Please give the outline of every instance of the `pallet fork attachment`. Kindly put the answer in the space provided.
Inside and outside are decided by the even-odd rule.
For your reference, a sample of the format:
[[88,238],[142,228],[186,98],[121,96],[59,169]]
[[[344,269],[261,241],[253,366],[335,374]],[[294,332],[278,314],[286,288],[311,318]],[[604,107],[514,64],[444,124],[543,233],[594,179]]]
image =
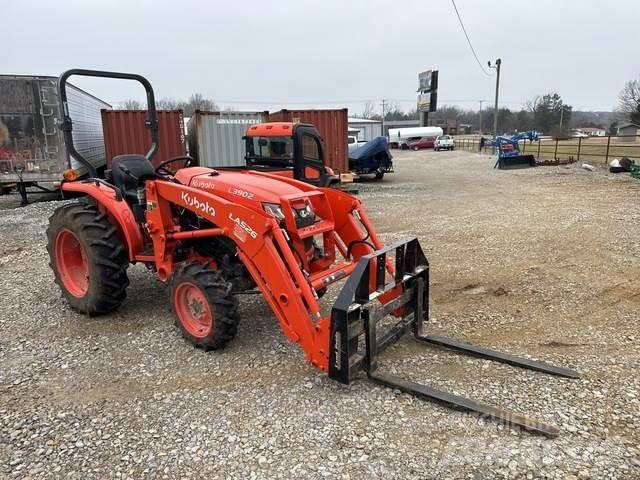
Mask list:
[[[532,432],[552,437],[559,435],[560,430],[556,427],[520,414],[508,411],[377,371],[377,357],[389,346],[411,330],[416,340],[502,363],[568,378],[579,378],[579,374],[575,371],[473,345],[449,338],[432,335],[423,335],[422,326],[429,316],[429,264],[416,238],[380,249],[361,258],[338,296],[331,313],[331,345],[329,369],[329,377],[347,385],[361,372],[365,372],[369,381],[399,390],[423,399],[437,402],[452,408],[472,412],[508,425],[515,425]],[[399,321],[378,336],[378,323],[390,313],[401,317]],[[371,301],[392,291],[399,292],[394,299],[375,308],[368,305]],[[387,254],[395,250],[395,267],[393,280],[386,284],[388,260]]]

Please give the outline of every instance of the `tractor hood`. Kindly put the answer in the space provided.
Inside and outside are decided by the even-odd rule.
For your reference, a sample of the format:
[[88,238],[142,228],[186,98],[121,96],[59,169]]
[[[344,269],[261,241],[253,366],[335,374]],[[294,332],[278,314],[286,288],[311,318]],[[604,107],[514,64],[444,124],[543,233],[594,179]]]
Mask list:
[[217,175],[211,175],[211,170],[197,167],[180,170],[176,176],[179,181],[192,187],[213,193],[233,202],[261,208],[260,203],[280,203],[280,196],[303,193],[303,190],[285,182],[263,176],[251,171],[236,171],[220,170]]

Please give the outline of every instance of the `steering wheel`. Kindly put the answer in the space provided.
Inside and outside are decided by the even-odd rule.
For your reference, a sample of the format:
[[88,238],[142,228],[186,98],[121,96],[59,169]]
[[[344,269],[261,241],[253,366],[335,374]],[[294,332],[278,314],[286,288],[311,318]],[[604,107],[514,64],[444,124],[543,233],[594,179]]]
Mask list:
[[156,167],[155,170],[156,173],[166,175],[173,176],[176,174],[165,166],[176,161],[185,160],[185,162],[182,168],[186,168],[191,166],[194,162],[193,158],[189,156],[175,156],[177,157],[172,157],[159,163]]

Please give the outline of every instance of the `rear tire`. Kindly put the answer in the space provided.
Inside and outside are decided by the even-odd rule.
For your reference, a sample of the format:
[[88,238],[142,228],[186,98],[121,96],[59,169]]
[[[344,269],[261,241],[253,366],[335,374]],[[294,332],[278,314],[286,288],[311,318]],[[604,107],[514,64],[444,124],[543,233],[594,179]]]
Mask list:
[[129,283],[126,271],[129,265],[128,255],[122,242],[118,237],[117,228],[110,223],[107,214],[100,212],[96,206],[80,203],[72,203],[58,208],[49,219],[49,226],[47,230],[48,243],[47,248],[50,258],[50,265],[54,273],[56,282],[62,290],[62,295],[74,309],[84,314],[93,315],[106,314],[118,308],[126,297],[126,288]]
[[376,178],[374,179],[381,180],[384,176],[385,172],[382,172],[376,171],[374,177]]
[[238,305],[237,299],[232,293],[232,283],[226,280],[221,271],[209,269],[205,266],[196,262],[187,262],[174,273],[171,282],[171,296],[172,310],[176,319],[176,324],[182,333],[183,337],[196,347],[206,350],[223,348],[237,333],[240,318],[237,311]]

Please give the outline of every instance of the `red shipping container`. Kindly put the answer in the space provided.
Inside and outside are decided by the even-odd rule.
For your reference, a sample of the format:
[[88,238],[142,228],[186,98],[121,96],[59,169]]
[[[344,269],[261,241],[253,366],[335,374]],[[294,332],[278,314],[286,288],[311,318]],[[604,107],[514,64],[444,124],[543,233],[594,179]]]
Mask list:
[[338,173],[348,173],[348,109],[344,109],[300,110],[282,110],[275,112],[269,114],[268,122],[284,122],[305,123],[314,125],[324,140],[324,152],[326,164]]
[[[146,154],[151,146],[150,130],[144,126],[147,116],[147,110],[102,110],[101,112],[107,167],[110,168],[113,157],[124,154]],[[159,147],[151,162],[156,165],[162,161],[175,156],[186,155],[186,147],[183,116],[183,110],[158,110],[158,127]]]

